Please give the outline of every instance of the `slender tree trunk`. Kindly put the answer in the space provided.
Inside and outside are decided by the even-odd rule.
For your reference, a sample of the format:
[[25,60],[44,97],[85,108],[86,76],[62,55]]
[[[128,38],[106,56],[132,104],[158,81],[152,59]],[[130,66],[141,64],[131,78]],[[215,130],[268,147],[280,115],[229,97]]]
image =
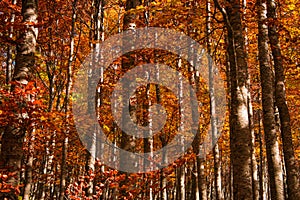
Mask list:
[[282,59],[281,50],[279,42],[279,37],[277,27],[276,4],[276,0],[267,0],[267,6],[268,28],[268,34],[272,52],[274,62],[275,74],[275,102],[279,112],[280,118],[280,124],[281,132],[283,147],[284,159],[286,168],[287,180],[287,187],[288,199],[292,200],[296,200],[300,199],[299,170],[295,157],[293,143],[292,138],[290,117],[288,107],[286,102],[285,85],[285,80],[283,63]]
[[[134,31],[134,29],[138,27],[137,26],[136,22],[137,22],[139,16],[136,15],[132,13],[128,12],[131,8],[132,10],[143,3],[139,0],[126,0],[125,11],[126,11],[124,15],[123,22],[123,31],[130,30]],[[127,126],[129,120],[126,116],[122,114],[120,146],[121,149],[127,151],[133,151],[135,147],[135,142],[136,142],[133,136],[128,135],[125,131],[123,131],[125,126]],[[134,163],[130,162],[131,158],[131,156],[127,156],[127,155],[121,152],[120,159],[120,166],[125,169],[131,169],[134,167]],[[137,56],[127,56],[126,58],[128,59],[122,59],[122,71],[126,73],[128,71],[130,67],[135,65],[136,57]],[[122,102],[123,108],[122,113],[126,113],[127,112],[129,108],[125,106],[130,96],[129,96],[128,92],[123,89],[122,94]],[[121,188],[127,184],[128,173],[125,173],[126,177],[126,179],[120,183],[120,188]],[[122,87],[124,88],[128,88],[129,84],[130,84],[128,80],[126,82],[125,78]],[[120,194],[122,199],[123,197],[127,195],[127,191],[123,189],[122,189]],[[128,41],[128,42],[133,39],[131,38],[123,38],[123,39]]]
[[[251,94],[249,91],[248,96],[248,112],[249,124],[249,128],[251,132],[251,166],[252,184],[253,200],[258,200],[259,198],[259,190],[258,173],[256,156],[255,151],[255,139],[256,141],[255,132],[253,126],[254,125],[253,120],[253,111],[251,99]],[[245,23],[244,31],[245,33],[245,46],[247,54],[248,54],[248,30],[247,23]],[[243,18],[241,19],[245,20],[246,19],[247,11],[247,0],[243,0],[242,2],[243,6]]]
[[200,199],[203,200],[207,199],[207,189],[205,169],[205,160],[202,158],[197,157],[197,172],[199,173],[198,180],[199,187]]
[[70,44],[70,48],[67,72],[67,79],[66,94],[64,104],[65,117],[66,121],[65,128],[65,132],[62,149],[61,173],[60,176],[60,191],[59,198],[60,200],[64,200],[65,196],[66,183],[67,173],[67,168],[66,163],[68,150],[69,140],[69,134],[70,130],[69,123],[69,99],[71,90],[73,83],[73,70],[72,66],[75,59],[74,58],[74,42],[75,30],[76,12],[76,8],[77,0],[74,0],[72,4],[72,18],[71,27]]
[[199,186],[198,177],[199,175],[197,171],[197,160],[195,160],[193,164],[192,180],[191,191],[191,197],[188,199],[200,200]]
[[[160,191],[161,200],[166,200],[168,199],[167,192],[167,182],[166,178],[164,174],[164,169],[161,169],[160,172],[160,177],[161,193]],[[157,83],[155,86],[156,90],[156,96],[157,104],[161,104],[161,96],[160,87]],[[163,148],[166,144],[167,146],[166,134],[162,128],[162,137],[161,135],[160,140],[161,141]],[[168,161],[167,160],[167,153],[164,148],[163,151],[162,165],[165,166]],[[159,82],[159,76],[160,74],[159,67],[156,66],[156,77]]]
[[[13,47],[10,45],[9,44],[7,48],[7,52],[6,69],[6,85],[7,83],[8,85],[12,78],[13,62],[12,56],[13,54]],[[11,25],[9,29],[9,38],[13,39],[13,26]],[[15,14],[14,11],[11,15],[10,23],[11,22],[13,24],[15,20]],[[16,6],[17,0],[12,0],[12,4]]]
[[211,122],[212,142],[213,147],[214,165],[214,187],[216,195],[216,200],[222,200],[223,198],[221,180],[221,167],[220,156],[218,140],[217,119],[216,116],[216,104],[215,100],[214,75],[214,67],[211,56],[212,56],[211,51],[211,35],[210,37],[211,31],[211,4],[210,0],[207,0],[206,6],[207,14],[206,28],[207,42],[208,63],[209,71],[209,83],[210,105]]
[[61,167],[60,184],[60,189],[59,198],[60,200],[64,200],[65,196],[66,180],[67,174],[66,161],[67,157],[68,141],[68,137],[65,137],[63,142],[62,153]]
[[[185,184],[185,163],[184,163],[177,167],[177,184],[176,199],[180,200],[184,200],[185,198],[186,189]],[[182,75],[178,73],[179,78],[178,82],[179,82],[177,89],[178,87],[178,100],[180,105],[182,105],[183,101],[183,88],[182,83],[183,85],[182,79],[183,79]],[[180,107],[179,117],[180,121],[180,125],[179,130],[181,132],[183,132],[185,127],[183,126],[184,116],[182,113],[184,113],[184,111],[182,107]],[[179,57],[177,67],[180,69],[182,66],[182,59],[180,58]],[[184,140],[183,136],[178,139],[181,141],[177,141],[181,144],[185,143],[184,142]]]
[[[124,31],[129,30],[133,28],[136,28],[136,24],[135,19],[136,21],[136,15],[126,12],[124,16],[123,23],[123,29]],[[125,150],[130,151],[130,149],[135,145],[132,145],[134,142],[132,137],[128,135],[124,132],[122,132],[121,144],[121,148]],[[142,4],[139,0],[127,0],[126,2],[126,6],[125,10],[128,11],[131,9],[133,9]],[[131,66],[132,65],[134,65],[135,59],[135,58],[130,57],[129,60],[122,63],[122,68],[125,73]],[[125,168],[131,167],[131,163],[127,161],[131,159],[129,157],[128,159],[125,155],[121,155],[120,165],[125,166],[129,166]],[[123,101],[127,101],[129,96],[128,95],[126,91],[124,91],[123,97]],[[122,126],[126,126],[128,120],[131,120],[123,117],[122,120]],[[127,103],[123,102],[124,108],[124,113],[127,112],[126,104]],[[124,84],[129,84],[128,81],[124,81]],[[126,38],[123,40],[129,39],[131,38]],[[123,86],[126,88],[126,85]]]
[[[185,175],[186,167],[184,162],[180,167],[180,200],[185,200],[186,196],[185,197],[186,190],[185,179],[186,173]],[[183,78],[181,74],[179,74],[179,82],[178,89],[179,93],[178,97],[180,105],[184,104],[183,103],[183,82]],[[183,125],[184,118],[184,114],[182,114],[186,111],[184,111],[182,105],[180,108],[180,112],[179,112],[181,116],[180,117],[180,131],[183,132],[185,128]],[[178,64],[178,68],[181,68],[182,66],[182,60],[180,57]],[[182,143],[182,146],[184,146],[184,138],[182,137],[180,142]],[[182,151],[183,153],[183,148]]]
[[[228,45],[230,44],[228,36],[227,36],[224,38],[225,42],[226,47],[227,45],[226,52],[226,78],[227,90],[230,95],[231,87],[231,78],[230,63],[230,59],[232,55],[230,46]],[[232,184],[233,186],[232,166],[232,162],[231,158],[229,158],[228,167],[228,192],[229,194],[227,195],[229,200],[233,200],[233,189]],[[231,109],[231,100],[229,97],[228,102],[228,106],[229,112]],[[229,115],[229,124],[231,120],[231,117],[233,116]],[[223,17],[226,17],[226,12],[225,14],[223,10]],[[231,135],[232,130],[230,127],[230,137]],[[219,8],[220,10],[219,4],[216,4]],[[217,2],[215,1],[215,3],[219,3]],[[229,30],[228,33],[226,34],[229,34]]]
[[28,138],[28,153],[26,161],[25,176],[25,184],[24,191],[23,200],[28,200],[30,199],[31,189],[33,177],[33,162],[34,156],[33,158],[34,150],[34,134],[35,130],[34,129]]
[[251,127],[251,133],[252,137],[251,144],[251,163],[252,169],[251,167],[252,176],[252,180],[253,184],[252,186],[253,196],[253,200],[258,200],[259,198],[259,186],[258,173],[258,169],[256,156],[255,151],[256,146],[255,144],[256,138],[255,133],[253,127],[253,110],[251,105],[248,110],[249,110],[249,120]]
[[186,191],[185,184],[185,166],[183,163],[182,165],[177,167],[176,170],[176,200],[180,200],[185,199],[185,189]]
[[[252,186],[253,194],[253,200],[258,200],[259,198],[259,188],[258,171],[257,160],[255,152],[256,145],[255,144],[256,138],[255,133],[253,128],[252,128],[251,131],[252,136],[251,147],[251,160],[252,172],[252,176],[253,188]],[[250,113],[249,120],[250,122],[251,120],[251,126],[253,127],[253,121],[252,108],[249,109]]]
[[267,156],[268,164],[268,168],[271,191],[272,199],[284,199],[283,174],[277,136],[276,129],[274,106],[274,97],[273,76],[273,72],[271,67],[269,63],[270,62],[268,50],[267,38],[268,30],[266,24],[266,2],[263,0],[258,0],[258,15],[259,19],[258,26],[259,33],[258,38],[259,60],[260,64],[260,71],[262,91],[263,122],[266,145]]
[[[93,69],[99,61],[100,49],[100,42],[104,39],[103,36],[104,4],[104,0],[94,0],[92,3],[95,10],[92,14],[91,19],[92,17],[91,24],[92,29],[91,32],[91,41],[97,42],[95,44],[91,43],[90,46],[94,52],[92,60],[90,64],[92,65],[89,70],[89,85],[95,85],[95,83],[91,83],[91,80],[95,80],[95,77],[101,77],[100,83],[102,83],[102,78],[101,69]],[[86,195],[89,199],[93,197],[94,189],[94,179],[90,176],[94,175],[95,167],[95,160],[97,153],[97,144],[98,127],[92,127],[91,133],[91,138],[90,145],[88,151],[86,155],[86,170],[85,174],[89,177],[87,181],[88,185],[86,191]],[[88,90],[89,98],[88,105],[88,113],[94,113],[92,104],[96,101],[96,107],[99,108],[102,102],[100,91],[100,93],[96,95],[96,99],[92,99],[93,95],[91,94],[95,93],[95,88],[90,88],[89,86]]]
[[[196,170],[195,175],[195,183],[197,183],[193,186],[196,187],[194,197],[195,195],[195,200],[199,200],[200,199],[202,200],[207,199],[207,184],[205,170],[205,161],[204,157],[206,156],[206,152],[202,152],[206,150],[202,149],[200,153],[200,145],[202,141],[201,140],[200,129],[197,127],[196,134],[192,144],[193,152],[194,152],[196,156],[195,165]],[[198,70],[194,67],[192,65],[189,70],[192,74],[190,82],[194,82],[195,84],[196,93],[198,93],[200,89],[200,74]],[[192,119],[197,120],[199,120],[194,116],[198,116],[196,114],[197,110],[193,109],[192,110]],[[194,101],[191,101],[192,108],[198,107],[197,106]],[[193,60],[194,64],[197,58],[195,57],[194,56]],[[196,120],[192,123],[196,124],[197,122]],[[194,55],[194,52],[191,52],[191,55]],[[192,95],[192,89],[189,94]]]
[[[201,161],[199,156],[200,140],[200,133],[199,129],[195,130],[192,130],[196,132],[196,135],[192,144],[193,150],[194,155],[195,153],[196,158],[194,162],[193,169],[194,167],[193,172],[194,170],[192,177],[193,181],[192,186],[192,198],[195,200],[200,200],[200,181],[199,183],[200,177],[200,163]],[[195,72],[194,67],[191,67],[190,72],[191,74],[192,72],[192,80],[189,81],[191,82],[195,82],[195,78],[194,77],[195,75],[194,70]],[[195,119],[195,110],[192,110],[192,119]],[[192,101],[190,102],[192,106],[192,107],[197,106],[193,104],[196,103]],[[192,92],[194,91],[190,90],[190,94],[192,94]],[[204,183],[205,185],[205,182]]]
[[[266,189],[265,190],[264,181],[265,176],[264,161],[265,159],[263,153],[264,149],[263,146],[263,138],[261,128],[261,110],[258,110],[258,125],[259,147],[260,151],[259,158],[260,156],[259,165],[259,200],[264,200],[264,193]],[[260,97],[258,97],[258,98],[260,102]],[[259,96],[259,93],[258,94]]]

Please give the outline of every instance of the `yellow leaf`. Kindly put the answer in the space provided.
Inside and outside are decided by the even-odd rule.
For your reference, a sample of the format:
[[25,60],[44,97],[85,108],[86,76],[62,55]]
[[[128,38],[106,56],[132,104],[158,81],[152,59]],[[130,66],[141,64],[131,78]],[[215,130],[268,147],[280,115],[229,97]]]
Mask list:
[[146,8],[142,5],[139,6],[137,6],[136,9],[139,10]]
[[288,7],[288,9],[292,11],[293,10],[295,9],[295,4],[289,4]]
[[41,116],[40,119],[41,121],[45,121],[47,119],[43,116]]
[[110,128],[106,125],[105,126],[104,124],[103,129],[108,132],[110,131]]

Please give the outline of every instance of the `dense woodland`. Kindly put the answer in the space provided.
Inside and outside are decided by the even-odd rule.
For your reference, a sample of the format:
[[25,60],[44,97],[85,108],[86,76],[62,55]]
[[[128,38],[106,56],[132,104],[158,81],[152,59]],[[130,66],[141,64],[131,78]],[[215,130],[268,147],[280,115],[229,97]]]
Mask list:
[[[0,0],[0,7],[0,132],[1,136],[0,173],[0,199],[33,200],[60,199],[97,199],[106,200],[123,199],[228,200],[300,200],[299,170],[300,149],[300,3],[296,0],[122,0],[118,1],[112,0]],[[180,80],[173,82],[179,85],[180,94],[175,94],[159,84],[148,84],[138,88],[131,98],[130,106],[131,120],[143,126],[153,124],[149,111],[153,102],[162,105],[166,113],[166,125],[150,138],[135,138],[126,134],[114,121],[111,108],[125,105],[126,98],[113,101],[109,99],[118,80],[128,71],[138,65],[146,63],[162,63],[178,71],[194,87],[199,103],[198,109],[187,111],[192,115],[196,112],[200,113],[196,126],[191,125],[180,128],[182,132],[189,132],[192,128],[197,133],[186,153],[173,162],[165,166],[167,155],[160,161],[162,165],[160,169],[143,173],[129,173],[112,168],[101,162],[110,152],[99,152],[99,128],[91,129],[90,135],[97,135],[90,144],[84,145],[77,132],[72,111],[77,99],[73,94],[73,87],[76,82],[77,73],[88,56],[98,51],[104,41],[115,34],[146,27],[161,27],[183,33],[201,44],[208,56],[202,64],[208,68],[209,81],[203,79],[200,67],[190,65],[186,59],[161,49],[144,49],[130,52],[116,59],[107,70],[99,69],[92,71],[91,75],[99,78],[97,89],[83,86],[87,93],[96,93],[94,101],[98,102],[96,108],[99,123],[108,139],[119,148],[132,152],[152,152],[165,146],[176,136],[181,123],[183,109],[179,105],[182,95],[190,92],[180,89]],[[218,102],[215,97],[221,86],[225,88],[226,101]],[[223,123],[219,123],[217,113],[220,103],[225,106]],[[124,156],[115,163],[121,166],[128,165],[132,158]],[[214,84],[214,76],[221,77],[221,85]],[[82,120],[89,120],[89,114],[82,113]],[[98,57],[92,57],[92,64],[97,62]],[[87,110],[94,109],[89,104]],[[143,162],[150,162],[145,157]]]

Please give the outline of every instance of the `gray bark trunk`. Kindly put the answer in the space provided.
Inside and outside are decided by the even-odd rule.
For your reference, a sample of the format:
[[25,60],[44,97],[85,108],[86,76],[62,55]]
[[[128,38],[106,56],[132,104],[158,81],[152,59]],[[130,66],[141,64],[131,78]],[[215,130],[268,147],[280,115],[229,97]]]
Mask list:
[[277,29],[276,4],[276,0],[267,0],[267,16],[269,21],[268,26],[268,34],[269,38],[274,62],[275,74],[275,102],[279,112],[280,118],[280,124],[281,132],[283,147],[284,159],[286,168],[287,190],[288,195],[288,199],[292,200],[296,200],[300,199],[299,170],[297,160],[295,159],[294,148],[292,138],[290,118],[289,111],[286,100],[285,87],[285,80],[283,63],[282,59],[281,50],[279,42],[279,37]]
[[213,149],[214,165],[214,188],[216,195],[216,200],[222,200],[223,198],[222,190],[221,175],[221,168],[220,155],[218,141],[218,133],[217,126],[216,109],[215,94],[214,79],[214,67],[211,56],[212,56],[211,51],[211,35],[210,37],[211,31],[211,4],[210,0],[207,0],[207,6],[206,4],[207,14],[206,28],[207,42],[208,63],[209,71],[209,83],[210,105],[211,124],[212,140]]
[[67,82],[65,98],[64,102],[65,120],[65,132],[62,149],[61,173],[60,176],[60,191],[59,198],[60,200],[64,200],[65,196],[66,183],[67,173],[67,168],[66,163],[68,150],[69,140],[69,136],[68,136],[70,131],[69,122],[69,99],[73,82],[73,68],[72,66],[75,59],[74,54],[74,40],[75,30],[76,12],[76,8],[77,0],[74,0],[72,4],[72,17],[71,28],[70,43],[70,47],[68,63],[67,74]]
[[28,200],[30,199],[31,189],[32,182],[33,178],[33,162],[34,144],[34,129],[31,135],[30,133],[28,144],[29,148],[28,150],[26,162],[25,175],[25,184],[24,191],[23,200]]
[[[130,30],[130,25],[132,29],[133,28],[137,28],[136,23],[138,16],[132,13],[128,12],[131,9],[133,9],[142,4],[141,0],[126,0],[125,12],[123,20],[123,31]],[[127,151],[134,151],[135,146],[135,142],[136,142],[133,136],[128,135],[126,132],[122,131],[126,125],[127,125],[129,120],[126,116],[122,115],[121,130],[120,148]],[[122,71],[125,72],[132,66],[134,66],[136,57],[134,56],[127,56],[128,60],[126,59],[122,60]],[[130,162],[131,158],[125,154],[124,155],[121,151],[120,160],[120,166],[121,166],[125,169],[127,169],[132,168],[132,164],[134,164]],[[126,105],[126,101],[129,99],[129,95],[127,91],[123,91],[122,98],[123,109],[122,113],[126,113],[129,108],[124,105]],[[125,186],[127,183],[127,178],[128,174],[126,172],[126,179],[120,183],[120,187]],[[124,88],[128,88],[129,81],[124,81],[123,86]],[[122,196],[126,196],[127,191],[121,190],[120,192]],[[124,40],[129,40],[132,38],[124,38]]]
[[269,57],[267,40],[267,36],[268,32],[266,24],[266,2],[263,0],[259,0],[258,14],[259,18],[258,27],[259,32],[258,39],[259,55],[260,71],[262,91],[263,122],[266,145],[267,156],[268,164],[268,169],[270,185],[272,199],[284,199],[283,174],[281,162],[281,158],[279,152],[278,140],[276,131],[276,127],[274,105],[274,97],[273,76],[273,72],[269,62],[270,61]]
[[[10,45],[8,45],[7,53],[6,68],[6,85],[7,83],[8,85],[12,78],[13,62],[12,56],[14,51],[12,46]],[[13,26],[11,25],[9,29],[9,38],[13,39]],[[13,24],[15,20],[15,15],[14,11],[11,15],[11,19],[10,20],[11,24]],[[17,1],[16,0],[12,0],[12,4],[15,5],[16,5]]]
[[230,65],[230,88],[231,92],[230,109],[230,127],[231,131],[230,142],[231,156],[233,179],[233,199],[237,200],[242,199],[249,200],[253,199],[251,167],[251,128],[249,120],[249,114],[248,110],[249,106],[249,83],[247,59],[247,55],[245,47],[245,43],[243,33],[242,20],[240,12],[241,8],[241,2],[238,0],[229,0],[226,9],[222,8],[217,0],[214,0],[215,4],[222,13],[224,19],[227,27],[228,35],[228,50]]
[[[33,0],[22,0],[22,11],[24,27],[25,28],[20,35],[19,40],[20,41],[17,46],[17,50],[16,63],[14,73],[12,80],[17,82],[12,86],[12,92],[17,87],[23,87],[31,80],[34,67],[35,63],[35,50],[37,37],[38,33],[38,29],[33,26],[37,23],[37,1]],[[23,155],[23,150],[22,148],[25,135],[25,127],[10,127],[12,126],[6,128],[2,137],[1,154],[0,158],[4,165],[3,167],[9,167],[9,172],[16,173],[15,177],[9,178],[8,183],[9,183],[15,186],[20,184],[20,180],[21,166]],[[11,194],[10,198],[12,199],[16,198],[14,194]],[[26,24],[30,22],[30,25]]]

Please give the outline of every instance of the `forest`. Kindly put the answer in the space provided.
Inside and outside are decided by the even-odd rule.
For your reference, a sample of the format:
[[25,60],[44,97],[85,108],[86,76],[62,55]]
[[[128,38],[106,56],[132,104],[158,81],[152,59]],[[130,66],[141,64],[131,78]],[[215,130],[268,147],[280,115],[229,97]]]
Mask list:
[[0,174],[0,200],[185,200],[300,200],[300,94],[300,2],[295,0],[66,0],[0,0]]

